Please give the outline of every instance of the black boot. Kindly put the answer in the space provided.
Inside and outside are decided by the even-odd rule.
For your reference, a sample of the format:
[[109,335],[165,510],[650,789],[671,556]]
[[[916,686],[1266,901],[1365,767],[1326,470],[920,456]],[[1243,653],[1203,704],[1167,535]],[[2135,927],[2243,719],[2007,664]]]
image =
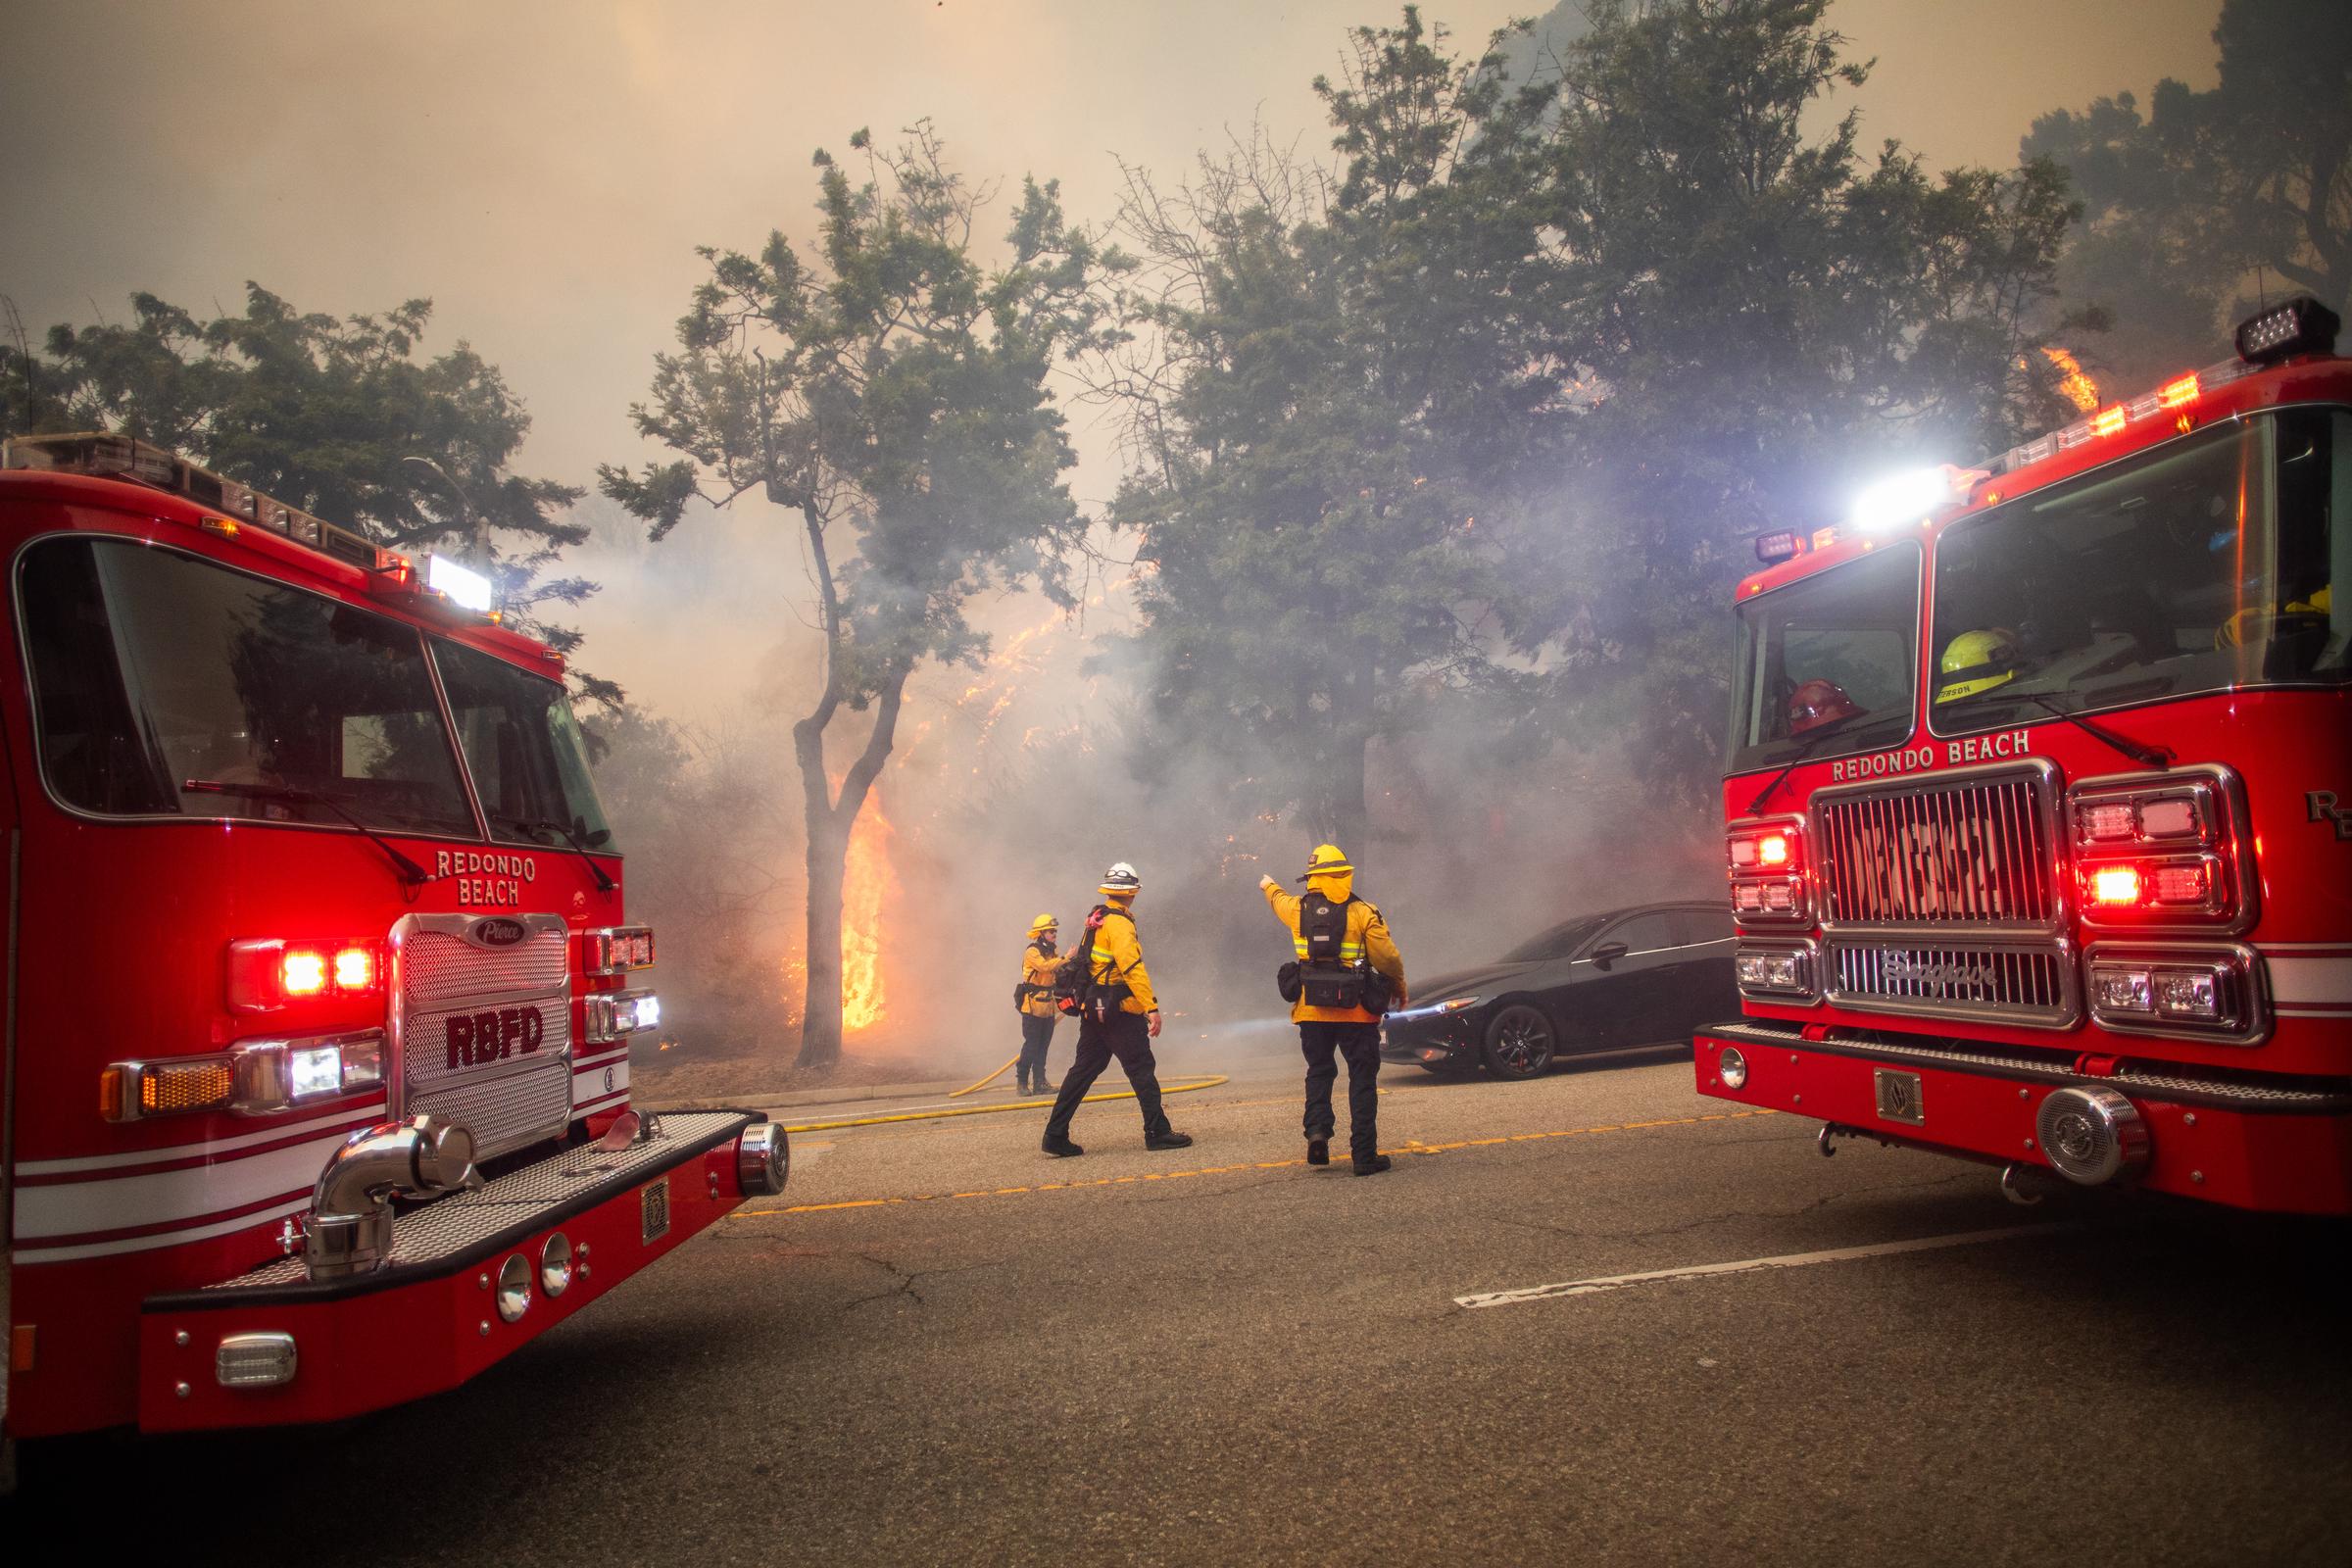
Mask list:
[[1152,1151],[1175,1150],[1191,1147],[1194,1141],[1191,1137],[1171,1128],[1148,1135],[1146,1139],[1146,1149]]
[[1068,1157],[1084,1154],[1084,1150],[1069,1139],[1066,1135],[1048,1132],[1041,1144],[1043,1152],[1055,1157]]
[[1316,1138],[1307,1141],[1306,1163],[1311,1166],[1328,1166],[1330,1162],[1328,1139]]
[[1391,1156],[1376,1153],[1368,1159],[1357,1158],[1352,1160],[1352,1174],[1356,1176],[1367,1176],[1389,1171],[1392,1167]]

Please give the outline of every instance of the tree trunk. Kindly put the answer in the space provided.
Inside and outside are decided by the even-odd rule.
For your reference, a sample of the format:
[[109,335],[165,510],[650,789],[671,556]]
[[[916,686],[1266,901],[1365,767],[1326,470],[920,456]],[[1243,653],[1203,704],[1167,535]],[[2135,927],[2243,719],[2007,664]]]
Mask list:
[[[849,830],[838,822],[838,814],[827,801],[822,808],[806,808],[807,873],[804,1017],[797,1067],[829,1068],[840,1059],[842,1041],[842,906]],[[825,796],[820,763],[818,796]]]

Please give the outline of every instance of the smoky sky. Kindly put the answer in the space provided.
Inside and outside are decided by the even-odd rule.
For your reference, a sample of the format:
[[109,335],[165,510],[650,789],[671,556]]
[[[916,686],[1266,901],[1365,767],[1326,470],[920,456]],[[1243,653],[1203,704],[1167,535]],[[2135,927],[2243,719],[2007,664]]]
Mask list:
[[[502,368],[536,419],[520,470],[588,485],[597,463],[646,460],[625,416],[701,272],[697,244],[755,249],[771,226],[805,241],[812,230],[810,150],[932,118],[975,179],[1058,176],[1072,216],[1098,222],[1113,208],[1119,156],[1168,175],[1255,118],[1313,154],[1327,141],[1308,81],[1338,67],[1348,25],[1394,23],[1397,9],[1354,0],[1283,5],[1083,0],[591,3],[11,0],[0,12],[0,284],[36,335],[57,320],[123,319],[132,290],[147,289],[200,313],[237,310],[248,277],[314,311],[347,315],[427,295],[436,302],[428,353],[465,339]],[[2034,116],[2172,75],[2210,85],[2217,0],[1841,0],[1830,18],[1877,72],[1858,94],[1864,147],[1896,137],[1936,165],[2010,162]],[[648,551],[617,517],[578,564],[608,588],[578,618],[593,640],[587,662],[660,709],[704,711],[774,687],[776,659],[794,644],[799,557],[786,532],[757,505]],[[1075,409],[1080,501],[1097,510],[1117,484],[1108,429]],[[1534,0],[1441,0],[1423,10],[1468,47]]]

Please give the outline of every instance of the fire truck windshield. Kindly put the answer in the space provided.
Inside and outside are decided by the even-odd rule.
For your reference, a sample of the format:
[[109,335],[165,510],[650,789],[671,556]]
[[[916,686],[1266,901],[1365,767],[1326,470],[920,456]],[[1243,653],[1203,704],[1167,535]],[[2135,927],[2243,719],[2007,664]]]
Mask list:
[[495,840],[612,852],[612,836],[591,784],[585,744],[562,686],[472,649],[437,640],[434,650],[465,755]]
[[[119,538],[52,537],[27,546],[21,560],[18,592],[34,698],[39,757],[48,788],[65,807],[106,815],[241,817],[344,826],[345,815],[374,829],[471,837],[473,823],[417,628],[391,617],[166,548]],[[256,785],[250,795],[220,786]]]
[[1890,747],[1908,738],[1913,728],[1921,557],[1918,547],[1906,544],[1880,550],[1851,563],[1748,599],[1738,608],[1732,738],[1726,767],[1730,773],[1785,764],[1800,757],[1836,757]]
[[1938,735],[2006,724],[2048,708],[2086,712],[2238,686],[2345,679],[2352,612],[2331,592],[2352,565],[2352,414],[2306,407],[2200,432],[1953,525],[1936,545],[1933,646],[1939,662],[1930,717]]

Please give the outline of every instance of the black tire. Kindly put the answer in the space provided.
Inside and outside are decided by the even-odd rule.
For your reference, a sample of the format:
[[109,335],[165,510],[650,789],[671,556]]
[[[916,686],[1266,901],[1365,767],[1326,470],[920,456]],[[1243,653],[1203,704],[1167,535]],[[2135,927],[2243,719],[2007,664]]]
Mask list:
[[1498,1009],[1487,1027],[1483,1057],[1490,1073],[1505,1080],[1530,1080],[1547,1071],[1556,1057],[1557,1034],[1549,1017],[1534,1004],[1515,1004]]

